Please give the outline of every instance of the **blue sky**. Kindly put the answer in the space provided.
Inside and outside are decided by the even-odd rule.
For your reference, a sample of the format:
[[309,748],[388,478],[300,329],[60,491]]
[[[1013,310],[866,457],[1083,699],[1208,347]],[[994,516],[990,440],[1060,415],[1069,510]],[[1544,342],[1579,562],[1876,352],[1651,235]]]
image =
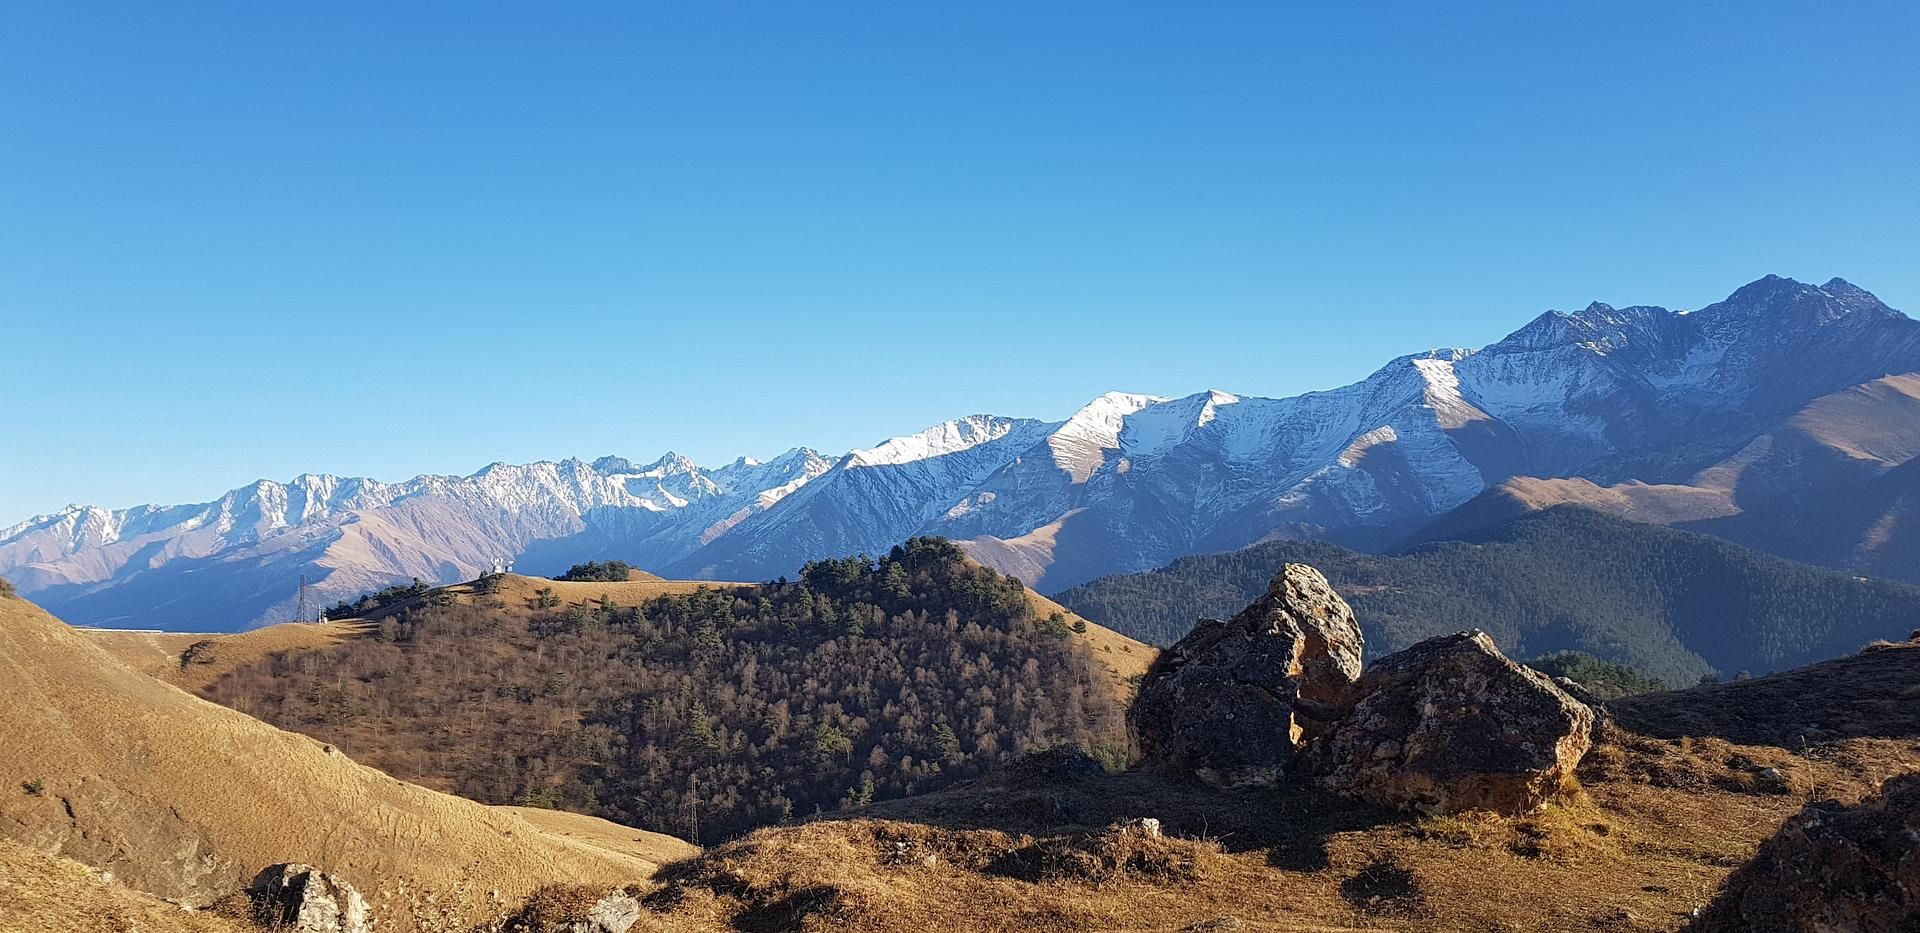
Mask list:
[[1913,68],[1920,4],[1705,4],[1322,5],[1311,11],[1274,3],[84,4],[12,2],[0,17],[0,400],[0,525],[73,502],[200,501],[252,479],[321,471],[396,479],[508,461],[676,450],[708,463],[808,444],[832,453],[973,411],[1058,417],[1107,389],[1281,395],[1353,381],[1399,352],[1491,342],[1547,307],[1642,303],[1696,308],[1763,274],[1852,279],[1901,309],[1920,310],[1920,69]]

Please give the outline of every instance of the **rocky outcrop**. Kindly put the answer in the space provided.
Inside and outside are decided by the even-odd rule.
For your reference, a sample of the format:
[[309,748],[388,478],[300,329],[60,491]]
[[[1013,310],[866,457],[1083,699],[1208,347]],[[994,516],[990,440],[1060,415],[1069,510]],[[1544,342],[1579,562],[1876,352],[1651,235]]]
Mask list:
[[270,867],[257,876],[249,892],[255,920],[269,927],[300,933],[371,933],[373,925],[366,902],[358,892],[344,880],[304,864],[283,864]]
[[1327,711],[1336,708],[1360,673],[1364,640],[1350,608],[1315,568],[1288,563],[1271,581],[1267,592],[1230,621],[1202,620],[1191,633],[1161,655],[1149,671],[1128,716],[1145,757],[1161,765],[1191,771],[1213,783],[1236,786],[1273,784],[1291,767],[1305,734],[1316,730]]
[[1833,800],[1811,804],[1789,820],[1761,847],[1753,860],[1730,876],[1715,899],[1693,923],[1694,933],[1797,933],[1801,931],[1849,931],[1853,933],[1892,933],[1920,928],[1920,773],[1890,779],[1878,794],[1850,807]]
[[643,909],[640,900],[630,891],[581,886],[553,885],[537,890],[520,909],[501,924],[500,933],[628,933],[640,918]]
[[1312,766],[1321,785],[1342,794],[1384,806],[1435,814],[1484,809],[1512,816],[1532,811],[1571,779],[1575,767],[1590,745],[1594,713],[1542,674],[1504,658],[1486,634],[1473,631],[1432,639],[1376,662],[1351,688],[1356,699],[1314,744]]

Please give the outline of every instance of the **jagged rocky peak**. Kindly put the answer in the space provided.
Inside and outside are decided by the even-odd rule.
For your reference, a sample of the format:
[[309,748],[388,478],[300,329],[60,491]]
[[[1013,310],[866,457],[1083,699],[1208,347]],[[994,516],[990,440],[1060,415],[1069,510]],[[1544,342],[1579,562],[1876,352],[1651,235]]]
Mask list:
[[1818,287],[1776,275],[1768,275],[1738,289],[1722,301],[1701,309],[1697,314],[1704,323],[1724,327],[1811,327],[1829,324],[1858,315],[1871,319],[1901,319],[1905,316],[1886,305],[1871,293],[1837,277]]
[[640,468],[624,457],[609,455],[595,459],[590,465],[595,472],[605,475],[617,475],[638,472]]
[[887,466],[918,462],[958,453],[1045,424],[1037,420],[977,414],[940,423],[917,433],[888,439],[872,448],[852,450],[844,460],[851,466]]

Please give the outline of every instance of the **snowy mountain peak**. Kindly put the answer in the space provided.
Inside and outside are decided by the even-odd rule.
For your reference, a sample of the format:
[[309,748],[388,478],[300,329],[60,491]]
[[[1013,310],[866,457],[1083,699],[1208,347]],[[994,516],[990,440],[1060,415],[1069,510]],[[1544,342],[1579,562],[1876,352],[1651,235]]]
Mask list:
[[641,469],[626,458],[612,455],[608,455],[593,460],[589,465],[594,472],[603,475],[614,475],[634,473]]
[[974,415],[941,423],[914,434],[889,439],[871,449],[856,449],[848,454],[846,460],[849,466],[862,467],[897,465],[932,459],[962,452],[976,446],[999,439],[1018,429],[1040,423],[1032,419],[1020,419],[989,415]]
[[1832,279],[1825,286],[1817,287],[1775,275],[1768,275],[1737,290],[1726,299],[1702,309],[1697,315],[1709,326],[1725,330],[1741,328],[1802,328],[1819,327],[1857,317],[1872,320],[1905,319],[1904,315],[1881,302],[1876,296],[1842,279]]
[[1047,445],[1053,462],[1077,483],[1084,482],[1106,464],[1108,451],[1121,449],[1121,437],[1132,415],[1168,400],[1162,397],[1122,392],[1109,392],[1084,405],[1047,437]]
[[993,566],[1048,589],[1282,535],[1354,534],[1385,541],[1516,475],[1669,483],[1814,399],[1894,373],[1920,372],[1920,327],[1843,279],[1817,287],[1770,276],[1692,314],[1594,302],[1575,312],[1550,311],[1482,350],[1440,349],[1398,357],[1357,383],[1286,398],[1243,397],[1215,389],[1175,398],[1116,391],[1097,397],[1059,421],[974,414],[831,459],[799,447],[764,461],[743,456],[710,471],[673,452],[644,465],[620,457],[488,466],[467,477],[427,475],[394,484],[319,474],[251,483],[204,504],[110,510],[76,506],[0,530],[0,573],[75,622],[155,626],[283,621],[302,575],[327,599],[349,597],[415,576],[448,582],[475,574],[507,555],[530,573],[553,572],[587,559],[623,559],[667,576],[739,580],[774,578],[818,557],[881,551],[914,534],[948,535]]

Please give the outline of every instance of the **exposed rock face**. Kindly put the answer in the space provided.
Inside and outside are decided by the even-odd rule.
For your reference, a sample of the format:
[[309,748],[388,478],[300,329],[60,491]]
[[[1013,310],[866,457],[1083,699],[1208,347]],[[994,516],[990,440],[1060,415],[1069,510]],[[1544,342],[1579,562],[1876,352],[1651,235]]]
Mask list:
[[1755,858],[1728,878],[1719,894],[1694,923],[1695,933],[1788,933],[1792,931],[1848,931],[1852,933],[1890,933],[1920,929],[1920,773],[1890,779],[1878,794],[1851,808],[1832,800],[1811,804],[1784,824],[1776,835],[1761,846]]
[[579,886],[553,885],[537,890],[518,911],[500,926],[502,933],[627,933],[639,919],[643,909],[640,900],[629,891]]
[[596,902],[589,910],[584,922],[575,926],[576,933],[626,933],[639,919],[642,908],[638,898],[622,893],[607,896]]
[[1594,713],[1547,678],[1504,657],[1483,632],[1467,632],[1428,640],[1377,662],[1353,685],[1354,704],[1315,742],[1314,766],[1322,785],[1343,794],[1385,806],[1438,814],[1480,809],[1511,815],[1532,811],[1567,780],[1590,745]]
[[1268,785],[1277,781],[1293,762],[1301,740],[1342,699],[1360,673],[1364,640],[1350,608],[1315,568],[1289,563],[1271,580],[1267,593],[1229,621],[1202,620],[1191,633],[1160,655],[1143,682],[1128,717],[1146,756],[1161,764],[1191,770],[1209,782],[1230,785]]
[[271,866],[256,878],[250,891],[256,920],[275,928],[285,928],[298,933],[371,933],[373,926],[365,900],[352,886],[342,879],[301,863]]

